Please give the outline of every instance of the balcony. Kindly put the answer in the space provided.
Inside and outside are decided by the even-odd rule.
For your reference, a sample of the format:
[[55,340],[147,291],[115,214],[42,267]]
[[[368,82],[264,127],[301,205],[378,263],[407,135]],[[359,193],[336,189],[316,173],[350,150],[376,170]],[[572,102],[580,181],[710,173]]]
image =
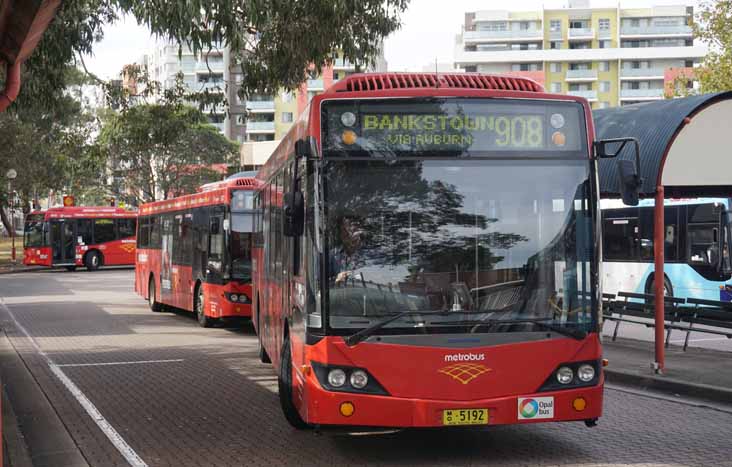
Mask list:
[[218,129],[221,133],[225,133],[225,123],[221,122],[223,123],[209,123]]
[[246,133],[273,133],[275,130],[275,122],[262,122],[250,121],[246,123]]
[[566,94],[573,96],[585,98],[589,101],[597,101],[597,92],[592,90],[570,90]]
[[598,38],[601,39],[610,39],[612,38],[612,34],[611,30],[607,29],[600,29],[598,32]]
[[675,25],[673,26],[655,26],[639,27],[625,26],[621,28],[621,37],[639,37],[662,36],[692,36],[693,32],[691,27],[686,25]]
[[568,82],[596,81],[598,78],[598,74],[597,70],[568,70],[566,74],[565,80]]
[[568,36],[569,40],[590,40],[594,38],[594,29],[590,28],[569,28],[568,32]]
[[275,108],[274,100],[267,100],[265,101],[247,101],[245,105],[247,110],[254,113],[263,112],[274,112]]
[[215,91],[223,91],[225,88],[225,83],[222,81],[210,81],[204,82],[200,81],[195,83],[194,83],[191,89],[196,92],[200,92],[204,90]]
[[309,91],[313,91],[322,90],[324,89],[323,79],[310,79],[308,80],[307,81],[307,87]]
[[518,40],[542,40],[543,34],[542,30],[508,30],[504,31],[468,31],[464,32],[463,37],[464,42],[468,43],[477,42],[505,41]]
[[333,68],[342,70],[345,69],[355,69],[355,64],[352,63],[344,59],[340,58],[333,60]]
[[553,41],[558,41],[563,39],[563,36],[561,28],[560,30],[550,30],[549,33],[549,39]]
[[620,100],[651,100],[662,99],[664,96],[664,88],[650,88],[648,89],[621,89],[620,96]]
[[628,80],[636,80],[659,79],[664,79],[664,68],[640,68],[638,69],[621,69],[620,74],[621,79]]
[[196,71],[200,73],[202,72],[206,73],[210,72],[214,72],[223,73],[224,69],[224,63],[222,58],[219,55],[216,59],[213,57],[209,57],[208,63],[204,60],[200,60],[196,62]]

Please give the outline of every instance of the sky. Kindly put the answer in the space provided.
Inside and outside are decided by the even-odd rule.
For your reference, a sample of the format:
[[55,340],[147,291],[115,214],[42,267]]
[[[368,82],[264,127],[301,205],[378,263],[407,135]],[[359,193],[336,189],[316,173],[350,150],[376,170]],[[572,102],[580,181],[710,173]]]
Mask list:
[[[421,71],[424,67],[440,63],[452,63],[455,37],[461,30],[465,12],[490,9],[509,9],[513,11],[536,10],[543,8],[560,8],[567,5],[567,0],[514,0],[506,1],[484,0],[411,0],[408,10],[402,16],[402,27],[385,40],[385,56],[390,71]],[[154,42],[146,28],[138,25],[132,17],[105,28],[105,38],[94,47],[94,56],[84,59],[89,69],[105,79],[117,76],[123,65],[138,61],[145,52],[152,47]],[[620,2],[623,8],[646,7],[655,5],[689,3],[696,5],[699,1],[667,0],[625,0]],[[606,0],[591,0],[591,7],[616,6],[618,1]]]

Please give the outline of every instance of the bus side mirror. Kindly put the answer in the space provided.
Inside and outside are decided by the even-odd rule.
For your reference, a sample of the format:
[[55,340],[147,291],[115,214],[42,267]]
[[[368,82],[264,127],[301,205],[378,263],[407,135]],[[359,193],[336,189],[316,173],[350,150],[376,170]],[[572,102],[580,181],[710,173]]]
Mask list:
[[641,182],[636,170],[635,164],[631,161],[627,160],[618,160],[617,165],[620,181],[620,186],[621,196],[623,203],[629,206],[637,206],[639,203],[639,194]]
[[634,138],[613,138],[594,142],[595,158],[613,158],[617,157],[628,143],[632,143],[634,151],[634,160],[627,160],[621,159],[617,160],[617,168],[619,176],[620,192],[624,204],[631,206],[637,206],[639,202],[640,191],[642,184],[642,179],[640,176],[640,146],[638,140]]
[[310,143],[307,138],[296,140],[295,145],[295,156],[299,157],[309,158],[312,154]]
[[288,237],[300,237],[304,232],[304,200],[302,192],[298,191],[284,193],[283,201],[284,221],[284,235]]

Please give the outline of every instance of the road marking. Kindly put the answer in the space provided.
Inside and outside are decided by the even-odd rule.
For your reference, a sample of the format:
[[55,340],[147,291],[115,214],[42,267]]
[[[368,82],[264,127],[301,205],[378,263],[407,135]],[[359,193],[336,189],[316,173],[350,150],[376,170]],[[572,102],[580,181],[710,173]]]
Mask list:
[[9,308],[5,305],[4,300],[0,296],[0,306],[8,313],[15,325],[29,340],[37,353],[45,359],[50,369],[67,389],[71,393],[97,425],[132,467],[149,467],[146,463],[132,448],[117,431],[101,414],[89,399],[68,377],[39,346],[35,340],[25,328],[19,323],[14,315]]
[[166,363],[177,362],[183,362],[183,359],[169,359],[167,360],[153,360],[135,361],[113,362],[89,363],[78,363],[60,364],[56,364],[57,367],[77,367],[100,366],[129,365],[136,364]]

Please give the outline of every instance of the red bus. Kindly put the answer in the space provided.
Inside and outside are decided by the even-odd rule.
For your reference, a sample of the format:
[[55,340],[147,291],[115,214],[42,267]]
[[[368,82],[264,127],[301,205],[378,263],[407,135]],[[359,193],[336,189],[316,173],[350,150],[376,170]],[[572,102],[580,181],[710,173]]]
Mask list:
[[278,374],[280,401],[286,419],[294,426],[420,427],[574,421],[594,425],[602,412],[603,388],[598,240],[600,236],[596,158],[592,147],[602,148],[601,157],[614,157],[604,142],[594,142],[590,107],[584,98],[547,93],[530,79],[472,74],[388,74],[351,75],[315,98],[258,173],[254,256],[254,321],[263,362],[271,361]]
[[236,178],[203,186],[198,193],[145,204],[140,208],[135,267],[135,291],[146,298],[152,311],[161,311],[168,306],[195,312],[199,325],[210,328],[216,321],[251,317],[251,251],[253,220],[252,201],[256,180],[252,178]]
[[71,271],[75,270],[78,266],[84,266],[89,270],[95,270],[102,266],[121,265],[133,265],[135,256],[135,236],[137,212],[115,207],[57,207],[32,212],[26,216],[24,230],[24,265],[62,266]]

